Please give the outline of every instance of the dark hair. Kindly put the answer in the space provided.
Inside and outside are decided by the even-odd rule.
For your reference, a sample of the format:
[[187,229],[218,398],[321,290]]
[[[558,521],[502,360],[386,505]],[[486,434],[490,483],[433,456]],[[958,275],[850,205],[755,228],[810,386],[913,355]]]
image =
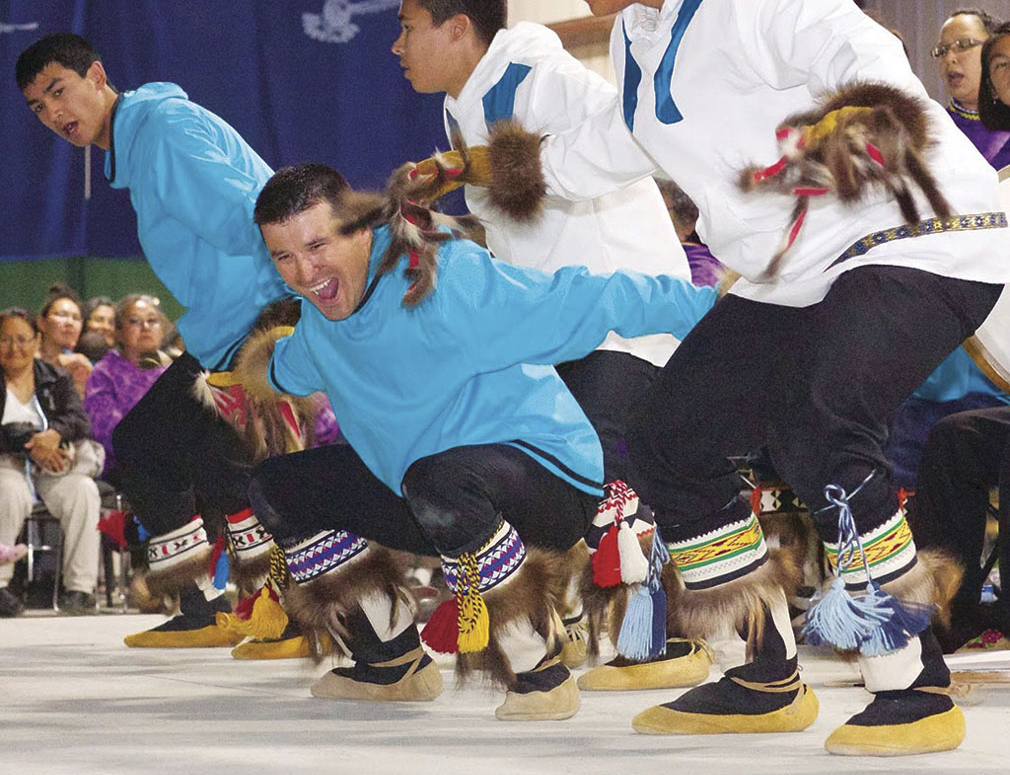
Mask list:
[[33,332],[37,335],[39,334],[39,329],[36,321],[26,309],[18,307],[10,307],[0,311],[0,327],[8,318],[17,318],[22,320],[32,328]]
[[507,22],[507,0],[417,0],[419,6],[430,14],[434,25],[438,26],[456,14],[463,14],[469,17],[477,34],[486,45],[490,45],[497,32],[505,27]]
[[109,296],[97,296],[89,299],[82,305],[82,317],[86,328],[88,320],[93,312],[100,306],[107,306],[115,308],[115,304]]
[[75,348],[75,352],[82,354],[93,363],[99,360],[111,349],[104,335],[97,331],[84,331],[79,338]]
[[994,34],[997,29],[1001,24],[1000,20],[983,10],[975,8],[969,8],[965,9],[957,9],[947,18],[952,18],[959,15],[971,15],[977,17],[988,35]]
[[339,211],[347,193],[352,190],[340,172],[324,164],[307,163],[280,169],[271,177],[258,196],[254,210],[254,221],[258,225],[281,223],[321,202],[328,202],[335,214]]
[[[82,303],[79,294],[71,287],[63,283],[55,283],[49,288],[47,297],[39,314],[40,317],[45,317],[56,302],[62,299],[68,299],[74,302],[77,306],[80,312],[82,308]],[[83,324],[83,314],[82,316],[82,326]]]
[[994,45],[1001,38],[1010,34],[1010,23],[1004,23],[997,28],[983,45],[981,55],[982,69],[978,99],[978,108],[981,121],[986,128],[993,130],[1010,130],[1010,107],[1003,103],[997,96],[990,77],[989,62]]
[[48,35],[40,39],[23,51],[16,61],[15,74],[18,87],[22,91],[33,82],[40,72],[53,62],[75,71],[83,78],[92,64],[102,59],[88,41],[76,34],[67,32],[61,32]]

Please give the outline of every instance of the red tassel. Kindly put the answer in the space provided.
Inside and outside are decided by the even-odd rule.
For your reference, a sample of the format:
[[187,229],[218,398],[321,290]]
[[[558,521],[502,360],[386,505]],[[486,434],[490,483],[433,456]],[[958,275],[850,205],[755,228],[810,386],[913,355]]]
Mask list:
[[437,653],[448,654],[458,653],[458,644],[459,632],[457,599],[453,597],[439,605],[432,614],[420,635],[421,639],[428,648]]
[[209,564],[209,573],[212,579],[214,578],[216,571],[218,561],[225,549],[225,540],[224,536],[219,536],[216,540],[212,548]]
[[251,618],[255,601],[261,593],[259,590],[255,593],[240,600],[236,605],[233,614],[240,619],[246,621]]
[[594,583],[600,587],[611,587],[622,583],[621,575],[620,556],[618,540],[619,524],[614,524],[601,538],[597,550],[592,556],[592,562]]

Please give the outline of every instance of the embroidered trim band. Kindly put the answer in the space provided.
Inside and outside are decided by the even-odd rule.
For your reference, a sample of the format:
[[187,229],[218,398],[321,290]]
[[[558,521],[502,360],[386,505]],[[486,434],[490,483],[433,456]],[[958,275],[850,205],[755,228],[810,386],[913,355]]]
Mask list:
[[478,592],[485,592],[507,581],[518,569],[526,555],[525,547],[516,530],[506,520],[501,520],[494,534],[476,553],[465,553],[458,558],[441,557],[443,574],[448,587],[454,594],[458,593],[462,574],[467,590],[479,578]]
[[858,240],[829,265],[825,271],[847,260],[864,255],[876,246],[893,241],[939,233],[1004,228],[1008,227],[1006,212],[990,212],[957,216],[946,219],[932,218],[872,233]]
[[240,561],[245,562],[270,553],[274,546],[272,535],[261,525],[251,509],[246,509],[235,514],[226,516],[228,535]]
[[[867,533],[859,535],[863,550],[862,554],[857,552],[843,570],[842,575],[847,589],[860,590],[865,588],[868,581],[863,562],[864,557],[874,580],[881,584],[901,575],[916,563],[916,550],[911,530],[905,517],[905,510],[903,504],[896,513],[882,524]],[[837,569],[839,548],[837,543],[825,543],[826,555],[832,570]]]
[[349,532],[341,530],[320,532],[307,539],[291,539],[279,542],[283,548],[290,573],[296,583],[303,584],[337,569],[363,554],[368,548],[367,540]]
[[704,589],[716,586],[747,574],[761,566],[768,559],[768,552],[762,529],[755,514],[751,513],[745,520],[733,522],[707,534],[683,541],[666,544],[670,555],[688,589]]
[[185,525],[162,536],[152,536],[148,545],[147,556],[150,572],[154,575],[164,573],[203,550],[210,550],[202,518],[196,517]]

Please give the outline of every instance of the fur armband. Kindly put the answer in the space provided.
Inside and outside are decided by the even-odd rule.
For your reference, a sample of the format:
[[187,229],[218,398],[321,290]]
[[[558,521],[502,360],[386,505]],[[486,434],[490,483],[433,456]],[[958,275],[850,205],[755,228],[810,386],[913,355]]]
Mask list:
[[949,219],[952,210],[922,158],[931,143],[926,110],[920,100],[892,86],[876,83],[857,83],[824,96],[816,110],[788,117],[778,128],[776,134],[782,156],[776,163],[767,167],[750,166],[741,173],[740,185],[745,191],[762,190],[790,195],[796,198],[791,224],[766,273],[774,277],[781,258],[794,244],[803,225],[811,197],[833,195],[851,207],[873,191],[886,190],[893,195],[907,224],[917,222],[920,217],[912,192],[916,188],[923,194],[937,217]]

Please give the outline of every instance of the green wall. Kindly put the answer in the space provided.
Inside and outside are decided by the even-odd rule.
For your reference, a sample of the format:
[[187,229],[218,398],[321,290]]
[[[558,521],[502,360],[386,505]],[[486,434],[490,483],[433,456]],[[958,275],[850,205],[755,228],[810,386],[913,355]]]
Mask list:
[[118,259],[87,257],[69,257],[71,258],[0,262],[0,309],[12,306],[24,307],[32,312],[38,312],[46,298],[48,289],[53,283],[64,282],[76,289],[84,300],[94,296],[104,295],[116,300],[129,293],[146,293],[160,298],[163,309],[170,319],[175,320],[182,314],[182,308],[153,273],[146,261],[135,259]]

